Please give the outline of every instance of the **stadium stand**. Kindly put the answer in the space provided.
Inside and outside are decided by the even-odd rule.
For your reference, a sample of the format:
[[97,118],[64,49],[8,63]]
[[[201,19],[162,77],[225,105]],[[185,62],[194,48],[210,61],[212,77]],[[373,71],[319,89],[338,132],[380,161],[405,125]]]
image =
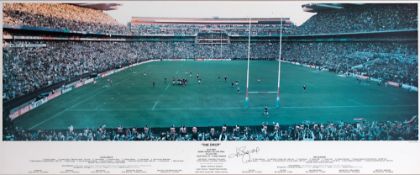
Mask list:
[[417,30],[417,25],[418,21],[417,16],[417,4],[344,4],[334,5],[339,7],[337,8],[319,8],[324,4],[307,4],[302,7],[307,10],[305,11],[318,12],[302,25],[298,27],[294,34],[298,35],[321,34],[341,33],[362,32],[373,32],[393,30],[407,30],[412,29]]
[[[118,42],[30,42],[32,46],[24,45],[28,42],[13,42],[15,47],[7,47],[3,50],[4,56],[4,63],[8,68],[3,71],[4,83],[3,90],[5,99],[9,99],[29,93],[37,89],[74,78],[78,77],[85,74],[98,73],[114,68],[116,68],[144,60],[135,56],[133,47],[126,43]],[[40,47],[33,47],[36,43]]]
[[350,122],[327,122],[323,123],[305,122],[293,125],[279,125],[277,122],[270,125],[263,123],[262,126],[250,126],[242,127],[238,126],[200,127],[189,127],[181,126],[178,130],[173,126],[169,128],[151,128],[147,126],[143,128],[124,128],[120,126],[116,128],[108,128],[104,125],[97,128],[93,128],[77,129],[73,126],[69,126],[68,129],[58,130],[28,130],[10,127],[5,129],[5,133],[4,140],[9,141],[17,140],[22,141],[291,141],[295,140],[306,141],[337,141],[341,140],[354,141],[403,140],[418,140],[418,124],[417,115],[406,121],[361,121],[349,123]]
[[140,17],[133,17],[131,21],[131,30],[134,34],[147,35],[159,35],[186,36],[194,36],[202,32],[212,32],[217,33],[222,32],[232,36],[248,35],[248,24],[251,23],[251,35],[258,36],[279,36],[281,23],[284,28],[283,32],[288,33],[293,30],[284,30],[295,28],[295,25],[287,18],[255,18],[251,19],[245,18],[162,18]]
[[394,81],[400,83],[404,83],[417,86],[417,58],[417,44],[413,43],[410,44],[402,42],[382,42],[375,42],[295,42],[291,42],[284,45],[284,56],[285,60],[297,62],[306,64],[319,66],[334,72],[342,74],[347,73],[352,73],[380,78],[383,81]]
[[[78,79],[147,60],[156,59],[245,59],[247,51],[247,19],[240,19],[240,24],[226,22],[234,19],[198,19],[203,20],[223,21],[223,23],[189,24],[167,24],[163,23],[143,24],[134,17],[130,27],[118,23],[100,10],[67,4],[25,3],[4,3],[3,8],[4,33],[3,48],[3,101],[6,106],[10,103],[9,110],[38,95],[40,91],[57,84],[69,83]],[[302,6],[307,10],[317,13],[301,26],[297,27],[290,23],[284,28],[283,60],[314,66],[341,74],[352,73],[378,79],[384,82],[391,81],[400,85],[405,84],[418,87],[417,6],[413,4],[374,4],[344,5],[338,9],[321,9],[315,3]],[[277,132],[272,125],[268,131],[254,126],[247,129],[242,128],[237,131],[225,131],[217,130],[214,139],[210,128],[199,128],[197,139],[194,133],[174,133],[165,128],[153,130],[153,134],[142,131],[138,128],[124,128],[116,129],[100,127],[83,130],[43,130],[29,131],[11,126],[4,128],[5,140],[216,140],[225,133],[225,140],[408,140],[417,140],[418,122],[386,121],[382,122],[368,121],[353,123],[334,122],[330,123],[305,123],[297,125],[283,126]],[[278,38],[280,25],[277,21],[270,23],[252,24],[251,59],[278,59]],[[214,39],[214,42],[198,43],[196,36],[203,37],[197,39]],[[43,28],[63,30],[57,33],[40,30]],[[18,27],[29,26],[31,30],[20,30],[9,26]],[[98,34],[120,34],[125,36],[114,36],[104,37]],[[321,130],[322,126],[329,129]],[[215,34],[205,35],[209,32]]]
[[127,26],[120,24],[114,19],[101,11],[90,8],[84,8],[84,7],[67,4],[53,3],[5,3],[3,6],[3,22],[5,25],[16,26],[22,26],[41,27],[74,31],[80,31],[94,33],[128,34],[129,32]]
[[[122,42],[66,42],[46,41],[28,42],[33,45],[24,45],[25,41],[14,41],[9,43],[3,48],[5,69],[3,73],[4,81],[4,99],[7,101],[59,82],[73,79],[85,74],[96,74],[111,69],[150,59],[210,59],[214,58],[235,59],[246,59],[247,47],[247,42],[237,42],[224,46],[195,44],[191,42],[138,42],[134,43]],[[385,42],[379,42],[375,44],[364,42],[353,42],[349,43],[339,42],[290,42],[284,44],[284,60],[319,66],[337,73],[353,73],[380,78],[384,81],[392,81],[417,86],[417,71],[417,45]],[[251,59],[278,59],[278,43],[259,42],[251,44]],[[43,47],[33,47],[34,44],[44,44]],[[11,44],[16,45],[13,47],[6,46]],[[143,48],[139,52],[138,48]]]

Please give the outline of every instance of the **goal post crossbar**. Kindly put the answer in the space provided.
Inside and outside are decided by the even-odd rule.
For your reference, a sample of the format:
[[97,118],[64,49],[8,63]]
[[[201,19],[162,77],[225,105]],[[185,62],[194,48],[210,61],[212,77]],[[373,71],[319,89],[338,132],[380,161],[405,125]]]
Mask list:
[[278,92],[276,91],[250,91],[247,93],[252,94],[275,94]]

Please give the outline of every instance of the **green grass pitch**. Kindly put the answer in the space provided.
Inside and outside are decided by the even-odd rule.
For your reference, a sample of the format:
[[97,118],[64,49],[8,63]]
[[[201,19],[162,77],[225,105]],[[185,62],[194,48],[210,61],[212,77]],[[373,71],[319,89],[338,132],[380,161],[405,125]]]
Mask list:
[[[417,114],[418,103],[417,98],[417,92],[410,92],[398,88],[379,86],[375,83],[366,82],[358,83],[355,79],[340,77],[333,73],[323,72],[300,66],[284,63],[282,65],[280,108],[275,108],[276,93],[255,93],[259,92],[277,91],[277,73],[278,61],[252,61],[250,65],[250,83],[249,108],[244,108],[246,77],[246,61],[206,62],[185,61],[181,62],[162,61],[143,64],[109,76],[113,81],[113,85],[109,88],[105,79],[101,79],[95,84],[89,84],[65,94],[29,112],[15,120],[15,125],[29,129],[62,129],[72,125],[76,128],[97,127],[105,123],[109,127],[116,127],[120,124],[124,127],[142,127],[146,125],[154,127],[168,127],[172,125],[201,126],[219,126],[224,124],[231,125],[259,125],[263,122],[287,124],[299,123],[306,120],[315,122],[336,121],[351,121],[355,118],[364,118],[368,120],[403,120],[408,119]],[[172,77],[183,78],[188,78],[189,84],[185,87],[171,85]],[[230,83],[235,80],[239,80],[240,94]],[[263,109],[265,105],[269,106],[269,118],[263,116]],[[196,72],[202,79],[202,83],[198,84],[196,80]],[[303,91],[303,84],[307,84],[307,91]],[[229,77],[227,82],[222,78],[226,75]],[[152,81],[156,81],[156,87],[152,86]],[[168,83],[164,82],[164,77],[168,78]],[[186,72],[193,72],[192,77]],[[257,79],[262,80],[258,84]],[[147,76],[142,75],[147,72]]]

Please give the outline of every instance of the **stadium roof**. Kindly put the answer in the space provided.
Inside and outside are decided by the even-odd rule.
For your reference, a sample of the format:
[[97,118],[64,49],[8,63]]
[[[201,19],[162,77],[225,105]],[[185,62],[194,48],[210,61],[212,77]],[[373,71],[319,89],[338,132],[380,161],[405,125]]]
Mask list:
[[[220,18],[216,17],[212,18],[176,18],[156,17],[132,17],[131,22],[133,24],[187,24],[219,24],[223,23],[228,24],[240,24],[249,23],[249,18]],[[288,18],[251,18],[251,23],[274,23],[278,22],[282,20],[286,23],[290,23],[290,19]]]
[[306,4],[302,5],[303,10],[306,12],[318,12],[328,10],[340,10],[350,6],[356,6],[363,5],[363,3],[350,3],[352,4],[346,3],[312,3],[310,4]]
[[90,8],[92,9],[105,11],[108,10],[115,10],[122,4],[114,3],[68,3],[70,4],[86,8]]

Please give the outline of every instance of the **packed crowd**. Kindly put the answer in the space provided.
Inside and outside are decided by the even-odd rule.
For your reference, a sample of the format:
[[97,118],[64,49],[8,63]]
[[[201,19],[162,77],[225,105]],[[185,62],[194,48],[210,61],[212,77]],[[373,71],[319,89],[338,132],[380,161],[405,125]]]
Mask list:
[[357,141],[362,140],[366,141],[377,140],[418,140],[418,124],[417,115],[407,121],[375,121],[333,122],[324,122],[320,123],[310,122],[304,122],[292,125],[280,125],[277,123],[269,124],[263,123],[262,126],[249,126],[243,127],[239,126],[205,127],[188,127],[182,126],[178,128],[174,126],[167,128],[151,128],[147,126],[143,128],[124,128],[120,126],[116,128],[108,128],[104,125],[96,128],[75,129],[73,125],[64,130],[27,130],[12,126],[4,128],[4,135],[3,140],[8,141],[338,141],[342,140],[353,141]]
[[417,29],[418,18],[417,17],[417,4],[366,4],[362,6],[357,5],[349,6],[339,10],[321,11],[313,16],[295,30],[294,33],[299,35],[318,34],[344,33],[359,32],[384,31],[390,30],[413,29]]
[[[101,11],[68,4],[52,3],[5,3],[3,7],[3,18],[4,24],[15,26],[19,26],[24,25],[28,26],[43,27],[95,33],[118,34],[141,35],[173,35],[177,36],[194,35],[201,32],[216,31],[222,31],[230,36],[243,35],[248,35],[248,24],[132,24],[129,29],[127,25],[120,24],[114,19]],[[328,10],[320,11],[309,19],[302,25],[298,27],[291,23],[283,23],[283,33],[287,35],[299,35],[322,34],[360,32],[382,31],[406,29],[417,29],[418,18],[417,17],[417,4],[366,4],[360,5],[347,6],[343,9],[339,10]],[[280,31],[280,24],[259,24],[252,24],[251,31],[251,35],[256,36],[277,36]]]
[[14,26],[21,26],[44,27],[48,28],[96,33],[115,34],[128,34],[130,33],[127,26],[118,23],[115,19],[99,10],[91,9],[68,4],[54,3],[3,3],[3,20],[4,24]]
[[230,42],[230,38],[227,34],[223,33],[198,33],[196,37],[195,36],[196,43],[201,44],[227,44]]
[[417,43],[391,42],[290,42],[283,45],[283,57],[285,60],[318,66],[340,74],[349,73],[354,73],[380,79],[383,81],[393,81],[399,83],[403,83],[415,86],[418,86],[417,77],[418,77],[417,70]]
[[[366,4],[362,5],[357,5],[347,6],[343,9],[337,10],[327,10],[319,11],[302,25],[297,27],[293,24],[284,24],[283,29],[283,33],[287,35],[299,35],[322,34],[341,33],[362,32],[383,31],[407,29],[417,29],[417,4]],[[215,25],[193,24],[140,24],[131,27],[132,32],[136,34],[151,35],[157,35],[161,34],[168,35],[194,35],[203,30],[218,30],[220,29],[231,36],[240,35],[245,36],[249,34],[248,24],[221,24]],[[280,32],[280,24],[253,24],[251,27],[251,35],[256,36],[277,36]]]
[[[19,47],[3,47],[3,62],[4,66],[3,75],[3,97],[6,101],[44,87],[60,82],[69,80],[85,74],[99,73],[107,70],[142,61],[142,59],[136,56],[136,51],[131,47],[129,43],[115,42],[66,42],[13,42],[13,44]],[[40,47],[35,47],[37,43]]]
[[[131,30],[134,34],[143,35],[164,35],[187,36],[191,36],[200,33],[212,32],[216,33],[221,32],[225,33],[231,36],[235,36],[237,35],[241,36],[245,36],[249,35],[249,24],[141,24],[137,25],[132,25]],[[287,34],[291,32],[295,27],[293,24],[283,24],[283,28],[280,23],[276,24],[251,24],[251,36],[279,36],[281,27],[283,32],[283,33]]]
[[[191,42],[92,42],[88,41],[78,42],[71,42],[67,41],[63,42],[39,41],[15,41],[11,42],[7,42],[3,48],[3,63],[5,68],[3,72],[3,98],[7,101],[12,99],[59,82],[70,80],[85,74],[93,74],[150,59],[194,59],[198,58],[202,59],[211,58],[246,58],[246,51],[247,45],[244,43],[239,43],[220,46],[221,45],[202,45]],[[278,53],[272,52],[275,48],[267,46],[263,43],[252,44],[252,59],[261,59],[272,58]]]
[[[104,42],[82,41],[78,42],[36,41],[27,42],[23,41],[13,41],[6,43],[3,49],[3,62],[4,66],[3,77],[3,97],[6,101],[56,83],[73,79],[84,74],[93,74],[150,59],[212,59],[216,58],[231,59],[247,59],[248,42],[233,42],[229,44],[197,44],[191,42]],[[417,86],[417,43],[392,42],[284,42],[282,56],[284,60],[297,62],[310,65],[315,65],[337,73],[356,73],[380,79],[384,81],[392,81]],[[251,59],[278,59],[279,44],[271,42],[256,42],[251,44]],[[11,45],[16,47],[7,47]]]
[[[169,25],[165,24],[151,25],[131,25],[131,30],[125,25],[120,24],[113,18],[102,11],[73,5],[72,4],[54,3],[5,3],[3,7],[3,18],[4,24],[12,26],[20,26],[43,27],[54,29],[58,29],[83,32],[110,34],[149,35],[174,35],[178,36],[195,35],[200,32],[219,31],[223,31],[230,35],[248,35],[248,24],[210,24],[206,25],[196,24],[173,24]],[[252,35],[278,35],[280,30],[280,24],[256,24],[252,26]],[[284,28],[283,32],[287,32],[290,31]],[[289,26],[294,24],[286,24]]]

